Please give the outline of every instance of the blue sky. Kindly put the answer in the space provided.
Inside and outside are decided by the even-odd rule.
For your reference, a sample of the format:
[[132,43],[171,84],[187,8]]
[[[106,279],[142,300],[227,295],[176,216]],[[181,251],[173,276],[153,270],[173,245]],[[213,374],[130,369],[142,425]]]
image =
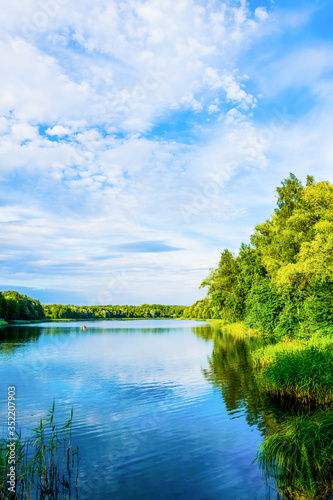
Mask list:
[[225,247],[237,252],[241,241],[248,242],[254,226],[267,218],[274,211],[277,186],[291,171],[304,181],[308,173],[318,180],[332,180],[333,75],[332,3],[328,1],[164,1],[53,0],[15,0],[1,7],[0,55],[2,74],[0,81],[0,267],[0,290],[15,289],[47,303],[101,304],[142,303],[191,304],[205,295],[198,287]]

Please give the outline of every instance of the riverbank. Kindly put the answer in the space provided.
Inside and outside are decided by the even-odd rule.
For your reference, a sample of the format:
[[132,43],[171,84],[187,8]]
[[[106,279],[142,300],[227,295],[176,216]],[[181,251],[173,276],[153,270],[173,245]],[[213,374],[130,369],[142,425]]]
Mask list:
[[245,335],[252,336],[269,337],[265,334],[264,334],[253,328],[247,327],[244,322],[237,322],[231,323],[225,322],[220,319],[211,319],[189,318],[184,317],[179,319],[185,320],[202,321],[209,323],[213,326],[220,327],[227,331],[232,333]]
[[74,322],[72,321],[86,323],[100,321],[125,321],[148,320],[152,320],[156,321],[161,320],[186,319],[184,318],[173,318],[167,317],[151,318],[141,317],[139,318],[67,318],[57,319],[49,318],[34,320],[12,320],[7,323],[6,321],[3,326],[30,324],[51,323]]
[[236,333],[240,333],[249,336],[257,336],[266,337],[268,336],[264,334],[253,328],[247,327],[244,322],[240,322],[232,323],[224,322],[220,319],[206,319],[205,321],[209,322],[210,323],[214,326],[218,326],[229,331],[229,332]]
[[[264,441],[258,455],[258,460],[264,472],[275,472],[280,474],[280,484],[294,499],[316,499],[327,498],[326,494],[333,489],[333,351],[333,339],[322,332],[307,338],[295,338],[291,340],[287,337],[274,344],[268,345],[253,353],[253,362],[256,367],[259,381],[263,390],[273,397],[278,397],[287,405],[297,400],[307,410],[303,416],[290,416],[288,423],[284,427],[268,436]],[[283,473],[277,472],[282,468]]]
[[5,321],[0,321],[0,327],[3,327],[8,325],[9,324]]
[[[290,339],[286,336],[281,339],[271,336],[264,335],[257,330],[249,328],[243,323],[227,323],[220,320],[205,320],[210,324],[236,335],[252,337],[257,336],[265,337],[267,341],[262,347],[254,349],[251,353],[251,359],[256,380],[260,391],[269,397],[280,401],[286,417],[280,426],[271,430],[262,442],[256,458],[267,481],[274,480],[287,499],[302,500],[313,500],[332,498],[333,484],[333,338],[325,332],[317,332],[316,334]],[[297,405],[298,412],[293,411]]]

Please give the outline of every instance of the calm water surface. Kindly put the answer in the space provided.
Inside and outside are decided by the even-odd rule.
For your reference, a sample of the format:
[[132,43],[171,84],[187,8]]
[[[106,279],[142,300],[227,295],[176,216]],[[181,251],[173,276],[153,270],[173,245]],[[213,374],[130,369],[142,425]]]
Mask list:
[[[265,485],[256,465],[252,463],[269,419],[274,417],[259,396],[248,359],[248,345],[233,336],[201,322],[173,320],[129,321],[99,321],[86,323],[86,331],[82,330],[83,322],[48,323],[0,329],[0,367],[1,389],[0,412],[2,423],[6,421],[7,386],[17,386],[18,425],[24,433],[36,425],[41,414],[45,414],[56,400],[56,421],[63,423],[74,409],[73,443],[78,444],[81,458],[79,500],[155,500],[159,499],[210,500],[261,500],[277,498],[273,491]],[[5,436],[5,423],[1,429]]]

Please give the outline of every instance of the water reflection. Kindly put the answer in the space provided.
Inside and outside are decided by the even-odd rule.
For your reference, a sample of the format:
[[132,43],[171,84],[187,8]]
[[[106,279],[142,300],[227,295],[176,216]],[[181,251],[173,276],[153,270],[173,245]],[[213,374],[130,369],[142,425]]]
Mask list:
[[4,327],[0,328],[0,352],[4,355],[9,355],[16,350],[26,346],[29,343],[37,342],[41,334],[41,330],[37,327],[33,327],[29,329],[25,327]]
[[232,333],[219,327],[207,326],[192,329],[197,336],[214,343],[212,353],[208,359],[209,369],[202,369],[204,377],[215,387],[221,391],[228,413],[236,417],[240,409],[244,410],[248,424],[257,426],[264,434],[281,424],[289,415],[300,415],[311,411],[298,401],[293,401],[289,399],[286,406],[286,401],[265,392],[260,384],[257,371],[254,367],[251,360],[251,353],[270,342],[268,338],[256,336],[250,337],[243,334]]
[[[291,398],[280,398],[264,391],[262,381],[251,360],[251,353],[270,341],[261,337],[248,337],[244,335],[232,333],[218,327],[208,326],[193,328],[194,333],[207,341],[213,341],[213,351],[208,357],[209,368],[202,368],[202,372],[206,380],[214,386],[221,394],[229,414],[233,418],[238,418],[245,415],[247,423],[251,426],[256,426],[261,432],[263,437],[273,433],[281,434],[298,417],[309,414],[312,410],[311,406],[306,406],[299,401]],[[275,498],[284,498],[284,496],[275,496]],[[265,470],[266,476],[272,477]]]
[[[268,426],[269,414],[255,380],[250,361],[251,350],[258,339],[245,340],[209,325],[193,327],[193,322],[151,320],[134,322],[105,322],[87,323],[86,331],[82,331],[83,322],[16,327],[16,334],[10,331],[4,340],[11,345],[25,345],[24,352],[16,350],[8,361],[0,367],[0,377],[10,385],[17,385],[20,395],[20,411],[21,425],[30,428],[41,411],[50,408],[55,397],[60,420],[74,406],[74,426],[73,439],[79,444],[81,459],[80,479],[83,499],[150,500],[177,498],[192,500],[261,500],[278,498],[274,492],[270,497],[256,466],[251,464],[262,437],[256,428]],[[15,340],[21,336],[21,344]],[[104,472],[99,478],[98,470]]]

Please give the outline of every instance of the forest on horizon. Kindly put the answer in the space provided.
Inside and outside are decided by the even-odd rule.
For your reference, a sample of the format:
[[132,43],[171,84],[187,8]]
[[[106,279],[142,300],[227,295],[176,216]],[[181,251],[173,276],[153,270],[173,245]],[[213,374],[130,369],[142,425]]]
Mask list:
[[320,330],[332,330],[333,312],[332,308],[333,298],[333,185],[326,181],[315,182],[313,176],[307,176],[306,186],[292,173],[277,189],[277,207],[269,219],[255,227],[249,243],[242,243],[237,256],[227,249],[222,252],[218,266],[212,269],[200,286],[208,289],[206,298],[190,306],[146,304],[140,306],[118,305],[80,306],[56,304],[42,306],[39,301],[13,291],[0,292],[0,318],[6,321],[56,319],[165,318],[220,319],[227,323],[243,321],[248,326],[278,337],[306,334]]

